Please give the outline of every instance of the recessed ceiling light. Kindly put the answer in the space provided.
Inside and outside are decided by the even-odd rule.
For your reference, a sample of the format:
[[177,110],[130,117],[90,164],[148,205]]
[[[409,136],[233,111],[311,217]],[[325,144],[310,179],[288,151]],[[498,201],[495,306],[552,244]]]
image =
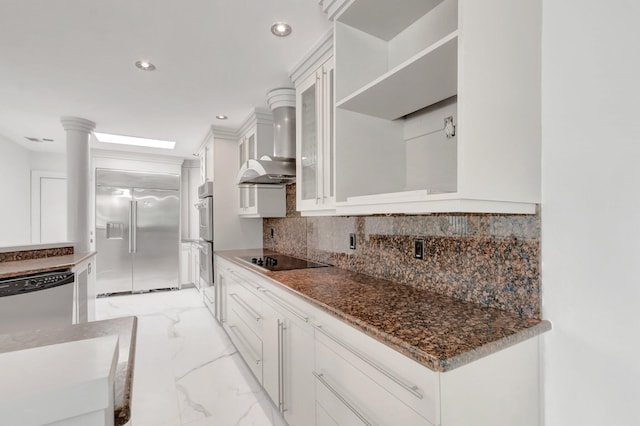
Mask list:
[[147,71],[152,71],[156,69],[156,66],[150,62],[145,60],[140,60],[135,62],[136,67],[142,70]]
[[281,22],[276,22],[278,23],[274,23],[271,27],[271,32],[275,35],[279,37],[283,37],[287,36],[291,34],[292,30],[291,26],[285,23]]
[[228,116],[224,115],[216,115],[216,118],[220,120],[224,120],[228,119]]
[[163,140],[151,139],[136,137],[95,132],[94,133],[99,142],[106,143],[120,144],[131,145],[155,148],[170,149],[174,149],[176,142]]

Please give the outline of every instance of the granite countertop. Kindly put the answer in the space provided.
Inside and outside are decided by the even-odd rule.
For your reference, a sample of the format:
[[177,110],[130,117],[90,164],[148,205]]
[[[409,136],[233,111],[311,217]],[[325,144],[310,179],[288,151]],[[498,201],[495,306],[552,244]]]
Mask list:
[[36,329],[9,334],[0,335],[0,353],[8,352],[98,337],[113,335],[119,335],[119,357],[116,369],[114,406],[115,412],[115,425],[124,425],[130,419],[130,405],[136,342],[137,318],[131,316],[121,318],[91,322],[61,327]]
[[92,256],[97,252],[89,252],[47,257],[35,259],[18,260],[14,261],[0,263],[0,278],[8,278],[37,273],[58,270],[72,267]]
[[275,253],[267,250],[228,250],[215,253],[228,260],[266,277],[316,306],[433,370],[441,372],[448,371],[552,329],[549,321],[537,319],[524,318],[512,313],[456,299],[425,290],[332,267],[269,272],[237,260],[235,256],[258,256]]

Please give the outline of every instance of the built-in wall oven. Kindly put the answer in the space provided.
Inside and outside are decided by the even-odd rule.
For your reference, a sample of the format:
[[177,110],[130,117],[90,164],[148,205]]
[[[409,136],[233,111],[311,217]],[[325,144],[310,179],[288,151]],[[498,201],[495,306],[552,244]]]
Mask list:
[[199,214],[199,236],[200,240],[209,241],[213,241],[213,189],[212,182],[207,182],[204,184],[199,186],[198,190],[199,200],[196,204]]
[[214,235],[213,224],[213,207],[214,203],[213,192],[213,182],[207,182],[198,188],[199,200],[198,204],[199,216],[199,240],[198,244],[199,250],[199,278],[200,286],[203,296],[203,301],[214,317],[216,316],[215,307],[215,292],[213,264]]

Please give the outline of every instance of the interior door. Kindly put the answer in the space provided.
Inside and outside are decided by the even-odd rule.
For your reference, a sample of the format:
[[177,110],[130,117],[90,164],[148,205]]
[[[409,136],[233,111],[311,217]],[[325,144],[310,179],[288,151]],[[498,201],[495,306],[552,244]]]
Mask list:
[[47,178],[43,177],[40,182],[41,188],[40,221],[40,243],[47,243],[67,241],[67,226],[66,222],[67,216],[66,195],[67,191],[66,184],[66,178]]
[[97,264],[97,293],[102,294],[132,291],[132,255],[130,251],[130,230],[132,193],[130,188],[121,188],[98,186],[96,190],[96,249],[99,253],[100,260]]
[[135,188],[134,193],[134,201],[135,211],[134,220],[136,224],[133,241],[134,246],[133,291],[140,291],[163,288],[179,288],[179,213],[180,207],[178,191]]

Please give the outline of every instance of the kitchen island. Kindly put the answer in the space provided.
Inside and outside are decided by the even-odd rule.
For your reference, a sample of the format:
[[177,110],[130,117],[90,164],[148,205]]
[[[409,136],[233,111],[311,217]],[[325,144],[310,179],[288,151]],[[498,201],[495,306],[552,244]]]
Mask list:
[[62,343],[71,342],[100,337],[116,335],[119,337],[119,351],[115,377],[114,415],[115,425],[124,425],[129,421],[131,409],[130,404],[135,356],[137,321],[137,317],[128,317],[77,324],[61,327],[44,328],[8,334],[0,335],[0,353],[9,352],[40,347]]

